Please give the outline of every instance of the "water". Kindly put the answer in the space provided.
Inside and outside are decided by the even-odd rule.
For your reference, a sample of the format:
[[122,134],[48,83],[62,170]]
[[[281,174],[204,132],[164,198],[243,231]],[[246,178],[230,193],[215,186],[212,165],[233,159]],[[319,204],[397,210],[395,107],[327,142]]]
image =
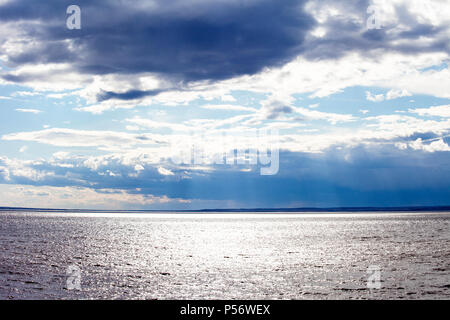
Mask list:
[[[387,299],[450,299],[450,213],[419,213],[241,214],[154,214],[0,212],[0,299],[7,299]],[[373,280],[371,290],[367,286],[369,277]]]

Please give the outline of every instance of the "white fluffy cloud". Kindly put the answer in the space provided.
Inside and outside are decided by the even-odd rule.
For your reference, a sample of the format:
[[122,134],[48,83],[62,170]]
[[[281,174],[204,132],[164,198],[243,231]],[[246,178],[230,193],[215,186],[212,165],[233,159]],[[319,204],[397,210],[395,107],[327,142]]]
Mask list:
[[163,167],[159,167],[158,170],[158,172],[162,175],[169,176],[173,176],[174,174],[173,172]]
[[421,116],[435,116],[447,118],[450,118],[450,105],[444,105],[440,106],[435,106],[428,108],[424,108],[410,109],[409,112],[417,114]]
[[372,94],[371,92],[367,91],[366,92],[366,99],[373,102],[381,102],[387,100],[391,100],[403,97],[411,96],[412,94],[407,91],[408,90],[403,90],[391,89],[393,90],[389,90],[386,94]]
[[400,144],[400,148],[408,146],[415,150],[422,150],[428,152],[446,151],[450,151],[450,146],[443,141],[442,139],[438,139],[431,142],[426,142],[419,138],[419,139],[416,140],[412,142],[405,144]]
[[406,90],[390,90],[386,95],[386,100],[391,100],[403,97],[407,97],[413,95]]
[[381,94],[375,95],[368,91],[366,91],[366,98],[368,101],[377,102],[381,102],[385,100],[385,98],[384,94]]

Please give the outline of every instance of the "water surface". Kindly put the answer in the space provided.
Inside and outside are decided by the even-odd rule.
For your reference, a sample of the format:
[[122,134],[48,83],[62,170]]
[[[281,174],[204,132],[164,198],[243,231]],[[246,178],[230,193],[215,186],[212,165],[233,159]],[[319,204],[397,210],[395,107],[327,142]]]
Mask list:
[[[379,299],[383,298],[406,299],[450,299],[450,213],[276,213],[240,214],[136,213],[0,212],[0,299]],[[372,266],[380,269],[380,288],[367,288],[368,278],[375,273],[367,269]],[[80,270],[80,290],[70,290],[74,275],[73,266]]]

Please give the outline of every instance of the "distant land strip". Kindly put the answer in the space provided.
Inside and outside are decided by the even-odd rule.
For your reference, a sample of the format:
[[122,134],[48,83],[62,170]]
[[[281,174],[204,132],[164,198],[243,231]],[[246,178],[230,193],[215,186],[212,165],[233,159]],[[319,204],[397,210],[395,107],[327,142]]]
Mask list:
[[404,206],[400,207],[341,207],[319,208],[314,207],[292,208],[251,208],[223,209],[210,209],[188,210],[110,210],[88,209],[61,209],[39,208],[11,207],[0,207],[0,211],[22,211],[45,212],[82,212],[105,213],[159,213],[163,212],[168,213],[296,213],[319,212],[391,212],[439,212],[446,211],[450,212],[450,206]]

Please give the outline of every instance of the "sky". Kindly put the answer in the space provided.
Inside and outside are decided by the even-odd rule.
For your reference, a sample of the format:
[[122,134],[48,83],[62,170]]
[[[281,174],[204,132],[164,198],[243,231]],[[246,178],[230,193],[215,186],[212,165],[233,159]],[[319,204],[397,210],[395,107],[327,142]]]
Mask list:
[[[446,0],[318,0],[314,1],[298,0],[273,1],[263,0],[153,0],[43,1],[0,0],[0,206],[55,208],[135,209],[269,208],[363,206],[417,206],[450,205],[450,2]],[[74,3],[80,11],[66,10]]]

